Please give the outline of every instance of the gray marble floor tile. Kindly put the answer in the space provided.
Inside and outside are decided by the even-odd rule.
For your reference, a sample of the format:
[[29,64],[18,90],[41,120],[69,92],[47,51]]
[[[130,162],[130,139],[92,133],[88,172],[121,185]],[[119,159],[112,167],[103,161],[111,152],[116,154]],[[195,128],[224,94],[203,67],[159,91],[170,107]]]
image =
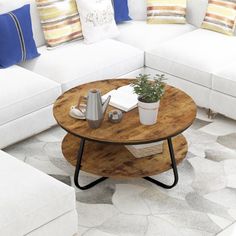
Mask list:
[[236,189],[230,188],[224,188],[224,189],[217,191],[209,193],[203,196],[206,198],[211,201],[223,206],[229,209],[236,209]]
[[119,234],[113,234],[109,233],[96,229],[91,229],[89,230],[82,235],[85,236],[116,236]]
[[75,235],[73,236],[81,236],[85,234],[89,229],[90,231],[90,228],[85,227],[81,226],[78,226],[78,233]]
[[147,217],[146,216],[132,215],[123,214],[119,214],[111,218],[98,227],[99,230],[107,232],[111,234],[117,234],[120,236],[144,236],[145,233],[147,229],[148,223]]
[[217,143],[215,143],[215,144],[205,150],[205,154],[206,158],[207,159],[215,161],[222,161],[230,159],[236,160],[236,151],[225,147]]
[[217,140],[217,142],[231,149],[232,149],[236,150],[236,133],[232,133],[224,136],[219,136]]
[[192,187],[201,195],[215,191],[225,188],[227,183],[226,180],[223,163],[219,162],[215,162],[210,160],[205,159],[201,159],[197,157],[190,159],[189,161],[193,167],[195,173],[195,177],[193,183],[192,182]]
[[214,119],[212,123],[200,129],[200,131],[211,134],[217,136],[221,136],[230,134],[234,132],[236,132],[236,122],[235,120],[231,120],[223,116],[219,115]]
[[58,126],[54,127],[47,131],[45,131],[35,136],[36,139],[40,141],[48,143],[49,142],[61,142],[61,141],[66,134],[67,134],[66,131],[65,131]]
[[163,214],[167,214],[173,212],[178,212],[184,210],[191,210],[190,206],[188,205],[186,201],[178,199],[171,197],[164,193],[159,190],[157,189],[159,188],[149,188],[141,194],[142,197],[148,206],[151,211],[152,214],[157,214],[155,215]]
[[104,182],[99,185],[96,186],[88,191],[80,191],[76,192],[76,197],[77,201],[89,204],[113,204],[112,201],[113,194],[115,193],[115,184],[112,184]]
[[226,228],[226,229],[222,231],[218,234],[216,235],[219,236],[235,236],[236,234],[236,223],[235,223],[231,225]]
[[216,142],[217,136],[202,132],[198,130],[186,130],[184,134],[188,142],[189,148],[189,152],[190,152],[196,156],[201,157],[205,157],[205,149],[209,148],[210,147]]
[[206,232],[193,229],[178,227],[175,225],[159,217],[151,216],[149,217],[148,218],[148,222],[149,222],[147,231],[145,235],[146,236],[212,236],[213,234]]
[[178,227],[194,229],[194,230],[205,231],[209,233],[215,234],[221,230],[221,228],[215,223],[211,220],[207,214],[201,212],[195,211],[188,211],[182,210],[184,211],[172,212],[168,214],[159,215],[157,216],[165,220]]
[[227,227],[233,223],[233,222],[224,218],[211,214],[207,214],[210,219],[222,229],[223,229]]
[[[189,193],[194,191],[191,185],[194,179],[194,172],[192,166],[188,161],[188,157],[186,161],[185,159],[181,164],[178,165],[179,179],[179,181],[177,185],[174,188],[170,189],[159,188],[160,191],[166,194],[171,197],[178,199],[185,200],[186,195]],[[162,181],[165,182],[172,180],[173,182],[173,172],[171,171],[169,171],[164,174],[156,176],[157,179]]]
[[227,187],[232,188],[236,188],[236,157],[235,159],[227,160],[223,162],[224,164],[224,170],[226,175],[227,183]]
[[186,196],[186,200],[193,210],[203,212],[208,213],[224,218],[228,220],[232,223],[234,220],[234,218],[228,213],[228,209],[220,205],[210,201],[202,196],[201,196],[195,192],[191,192],[193,193],[190,193]]
[[199,119],[196,119],[192,125],[191,125],[190,129],[198,130],[198,129],[202,128],[211,123],[211,122]]
[[71,186],[71,178],[69,176],[57,175],[49,175],[52,177],[70,186]]
[[112,201],[115,207],[121,212],[126,214],[143,215],[150,215],[151,213],[150,209],[149,208],[141,196],[141,192],[142,194],[146,189],[146,188],[138,186],[139,185],[122,184],[118,184],[117,186],[116,184],[116,190],[114,195],[113,196]]
[[117,209],[113,206],[109,204],[87,204],[76,201],[76,205],[78,213],[78,218],[79,226],[90,227],[97,227],[112,218],[119,213]]

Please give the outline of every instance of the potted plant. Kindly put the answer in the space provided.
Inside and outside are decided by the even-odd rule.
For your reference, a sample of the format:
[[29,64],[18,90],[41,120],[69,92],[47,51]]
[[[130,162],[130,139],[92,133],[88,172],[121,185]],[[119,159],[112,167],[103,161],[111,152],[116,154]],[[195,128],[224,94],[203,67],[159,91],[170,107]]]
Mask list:
[[138,105],[140,121],[143,125],[152,125],[156,123],[157,121],[157,117],[159,108],[160,100],[163,95],[165,91],[165,83],[162,81],[166,79],[164,74],[160,75],[156,75],[155,77],[151,78],[151,76],[146,74],[140,74],[135,81],[131,84],[134,89],[134,91],[138,96]]

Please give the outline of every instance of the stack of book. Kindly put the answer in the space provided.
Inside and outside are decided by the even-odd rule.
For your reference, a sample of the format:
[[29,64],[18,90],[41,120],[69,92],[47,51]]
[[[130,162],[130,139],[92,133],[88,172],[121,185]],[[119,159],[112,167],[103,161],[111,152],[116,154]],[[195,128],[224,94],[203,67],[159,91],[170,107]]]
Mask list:
[[159,141],[161,142],[150,143],[150,144],[132,145],[125,145],[125,146],[132,154],[135,158],[140,158],[149,156],[161,153],[163,152],[163,141]]

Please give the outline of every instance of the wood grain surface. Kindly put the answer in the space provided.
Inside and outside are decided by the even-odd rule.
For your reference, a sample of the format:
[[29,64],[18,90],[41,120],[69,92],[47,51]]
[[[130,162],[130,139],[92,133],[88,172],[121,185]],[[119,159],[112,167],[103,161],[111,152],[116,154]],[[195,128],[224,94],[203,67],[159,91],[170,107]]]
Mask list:
[[[158,174],[170,169],[171,169],[171,163],[167,141],[164,142],[163,153],[137,159],[122,145],[102,143],[91,141],[86,141],[85,146],[84,153],[82,161],[82,170],[96,175],[101,176],[115,178],[132,178],[149,176]],[[67,134],[64,139],[62,143],[62,150],[64,155],[68,162],[75,166],[77,162],[76,158],[80,142],[80,138],[78,138],[70,134]],[[172,139],[175,153],[175,157],[177,164],[181,162],[185,157],[188,149],[186,140],[183,135],[179,135]]]
[[100,89],[101,93],[104,94],[113,89],[116,89],[124,85],[130,84],[132,80],[130,79],[114,79],[110,80],[98,81],[82,85],[74,88],[66,92],[58,98],[54,105],[53,113],[56,120],[60,126],[68,132],[78,137],[82,137],[89,140],[109,143],[126,144],[137,144],[153,142],[163,140],[169,137],[175,136],[181,133],[191,125],[195,119],[196,115],[196,106],[192,98],[182,91],[176,88],[167,85],[165,94],[161,100],[157,122],[155,125],[147,126],[141,125],[139,120],[138,109],[136,108],[129,112],[123,114],[123,118],[121,123],[113,124],[108,121],[108,112],[114,108],[109,105],[102,124],[98,129],[90,129],[86,121],[76,119],[69,116],[70,107],[77,104],[79,96],[86,96],[89,89]]

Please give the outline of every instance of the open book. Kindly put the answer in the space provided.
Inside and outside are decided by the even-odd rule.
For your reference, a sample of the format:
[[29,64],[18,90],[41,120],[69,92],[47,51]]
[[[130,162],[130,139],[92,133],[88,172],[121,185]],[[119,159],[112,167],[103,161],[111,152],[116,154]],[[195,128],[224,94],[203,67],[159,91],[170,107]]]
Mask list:
[[102,96],[103,101],[104,100],[110,95],[111,95],[111,99],[109,105],[110,105],[126,112],[127,112],[137,107],[138,99],[136,98],[138,98],[137,94],[134,93],[134,90],[132,86],[130,85],[126,85],[114,90],[113,90]]

